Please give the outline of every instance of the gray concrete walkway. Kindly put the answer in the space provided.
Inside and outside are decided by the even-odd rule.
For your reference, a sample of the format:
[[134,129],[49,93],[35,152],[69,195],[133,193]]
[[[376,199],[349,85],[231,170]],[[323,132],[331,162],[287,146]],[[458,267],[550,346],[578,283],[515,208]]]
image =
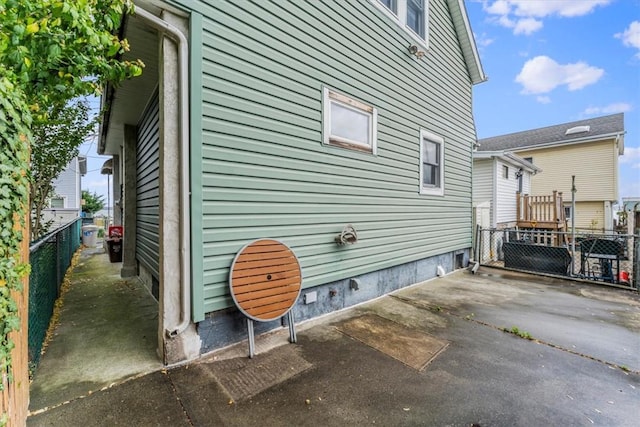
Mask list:
[[30,411],[37,411],[88,395],[110,385],[139,374],[147,373],[160,369],[162,365],[156,353],[158,316],[158,305],[147,290],[136,280],[121,280],[119,274],[122,263],[111,263],[100,242],[96,248],[84,248],[70,278],[70,287],[64,296],[58,325],[36,371],[30,389]]
[[373,425],[396,426],[637,426],[640,418],[640,298],[638,293],[482,268],[476,276],[463,270],[407,289],[335,315],[298,325],[298,344],[277,345],[285,341],[287,331],[280,331],[258,338],[258,356],[248,359],[246,342],[182,367],[154,372],[30,416],[28,426],[346,426]]

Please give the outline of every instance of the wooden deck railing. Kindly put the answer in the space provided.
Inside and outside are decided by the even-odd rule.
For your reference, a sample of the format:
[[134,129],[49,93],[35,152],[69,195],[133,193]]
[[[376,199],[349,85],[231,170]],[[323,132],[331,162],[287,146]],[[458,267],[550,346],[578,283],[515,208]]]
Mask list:
[[542,196],[536,196],[524,195],[517,193],[517,201],[516,210],[518,227],[527,228],[561,229],[565,227],[566,220],[561,192],[554,191],[552,195]]

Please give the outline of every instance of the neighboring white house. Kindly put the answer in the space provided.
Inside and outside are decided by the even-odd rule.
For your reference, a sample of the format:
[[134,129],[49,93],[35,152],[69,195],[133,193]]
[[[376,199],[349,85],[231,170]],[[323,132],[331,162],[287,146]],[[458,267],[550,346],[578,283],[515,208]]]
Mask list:
[[53,195],[49,202],[49,207],[43,210],[43,218],[45,222],[52,220],[52,229],[68,223],[76,218],[80,217],[82,209],[81,202],[81,177],[86,174],[86,157],[74,157],[69,163],[65,169],[53,183]]
[[502,228],[516,226],[517,213],[516,193],[527,194],[531,191],[531,177],[543,170],[519,156],[510,152],[500,151],[474,151],[473,156],[473,205],[475,212],[475,222],[483,227]]

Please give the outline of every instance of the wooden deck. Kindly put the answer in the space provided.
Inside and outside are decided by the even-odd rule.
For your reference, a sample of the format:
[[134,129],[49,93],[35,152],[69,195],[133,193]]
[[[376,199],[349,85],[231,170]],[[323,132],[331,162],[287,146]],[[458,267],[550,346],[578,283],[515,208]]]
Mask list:
[[562,192],[554,191],[552,195],[542,196],[532,196],[531,195],[516,193],[517,201],[516,215],[517,227],[525,229],[536,229],[561,231],[566,229],[566,220],[562,196]]

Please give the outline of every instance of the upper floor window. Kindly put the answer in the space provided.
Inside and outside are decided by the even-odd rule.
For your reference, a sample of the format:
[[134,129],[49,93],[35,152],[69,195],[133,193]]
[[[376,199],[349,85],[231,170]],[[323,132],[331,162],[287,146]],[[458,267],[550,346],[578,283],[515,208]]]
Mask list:
[[395,14],[397,15],[397,5],[396,0],[379,0],[382,4]]
[[507,179],[509,179],[509,167],[507,165],[503,165],[502,168],[502,178]]
[[424,0],[407,0],[407,20],[406,25],[410,28],[423,39],[425,38],[425,5]]
[[420,194],[444,195],[444,139],[427,131],[421,130],[420,135],[421,144],[420,151]]
[[371,0],[376,6],[400,24],[417,41],[426,46],[427,42],[428,6],[428,0]]
[[376,154],[377,120],[377,109],[347,96],[324,87],[323,92],[323,129],[324,133],[323,140],[324,144],[373,153]]

